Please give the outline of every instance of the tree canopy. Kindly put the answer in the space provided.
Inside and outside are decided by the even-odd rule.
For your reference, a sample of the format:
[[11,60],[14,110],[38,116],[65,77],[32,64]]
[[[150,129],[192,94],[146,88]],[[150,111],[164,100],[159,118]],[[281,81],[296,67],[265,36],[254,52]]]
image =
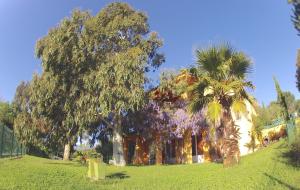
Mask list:
[[13,127],[13,123],[15,115],[13,110],[13,106],[10,103],[6,102],[0,101],[0,122],[7,126],[8,127],[12,129]]
[[125,3],[111,3],[94,16],[85,11],[75,10],[70,17],[64,18],[56,27],[51,29],[48,34],[39,40],[36,45],[36,55],[41,61],[43,72],[39,75],[35,75],[31,83],[32,93],[29,101],[32,106],[31,114],[47,122],[49,127],[48,131],[53,134],[60,134],[59,142],[65,145],[64,159],[69,159],[70,150],[80,134],[85,130],[89,130],[96,127],[102,123],[114,130],[117,125],[119,134],[122,130],[120,124],[121,118],[129,111],[139,110],[143,105],[145,96],[144,87],[148,80],[146,73],[159,67],[164,61],[164,56],[157,50],[163,45],[156,32],[150,32],[147,16],[142,12],[137,11]]
[[286,102],[286,97],[282,91],[280,87],[279,83],[275,77],[273,79],[274,81],[277,94],[277,101],[278,103],[281,107],[281,112],[282,116],[285,121],[289,121],[290,117],[288,109],[287,100]]

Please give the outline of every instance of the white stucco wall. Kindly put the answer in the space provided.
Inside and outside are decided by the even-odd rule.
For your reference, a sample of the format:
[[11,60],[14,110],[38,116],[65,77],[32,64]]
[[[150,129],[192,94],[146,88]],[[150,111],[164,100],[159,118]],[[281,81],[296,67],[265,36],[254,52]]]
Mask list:
[[247,110],[247,113],[243,114],[242,113],[240,117],[238,117],[233,113],[232,113],[235,124],[236,125],[239,127],[240,137],[239,143],[240,153],[241,155],[245,155],[251,153],[252,151],[248,149],[245,145],[251,141],[251,139],[250,132],[253,124],[252,123],[252,116],[253,114],[256,115],[256,113],[252,105],[247,101],[245,101],[246,106]]

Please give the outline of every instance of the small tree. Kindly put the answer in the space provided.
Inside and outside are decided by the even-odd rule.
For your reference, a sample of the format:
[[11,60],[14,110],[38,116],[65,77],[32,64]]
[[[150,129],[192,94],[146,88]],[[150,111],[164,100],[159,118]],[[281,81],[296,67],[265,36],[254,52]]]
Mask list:
[[274,76],[273,79],[274,81],[277,94],[277,101],[278,103],[281,107],[281,113],[283,118],[286,122],[290,120],[289,112],[288,110],[288,106],[286,100],[286,98],[280,87],[280,86],[276,78]]
[[1,123],[12,129],[13,128],[13,124],[15,116],[14,109],[13,111],[13,106],[8,102],[4,102],[0,101],[0,123]]
[[29,83],[22,81],[18,86],[16,90],[15,96],[13,102],[14,111],[16,114],[16,118],[14,121],[14,132],[21,143],[22,143],[26,146],[27,146],[32,142],[35,137],[33,130],[32,121],[30,114],[30,106],[29,102],[30,98]]
[[31,93],[31,86],[29,82],[22,81],[17,88],[14,99],[12,103],[14,110],[16,116],[14,120],[14,133],[20,142],[26,146],[28,155],[29,154],[41,156],[48,156],[49,154],[53,154],[57,152],[57,147],[59,144],[56,139],[52,141],[47,134],[47,129],[49,125],[45,119],[46,118],[35,117],[31,114],[33,109],[30,101]]

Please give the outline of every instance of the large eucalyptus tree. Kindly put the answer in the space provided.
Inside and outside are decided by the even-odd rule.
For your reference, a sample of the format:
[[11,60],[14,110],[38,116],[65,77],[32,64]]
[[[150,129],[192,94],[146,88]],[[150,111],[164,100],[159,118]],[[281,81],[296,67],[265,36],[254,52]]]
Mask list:
[[122,118],[130,111],[134,111],[139,109],[143,106],[145,99],[145,91],[144,84],[148,81],[147,72],[160,66],[164,61],[164,56],[156,51],[162,46],[162,40],[158,38],[158,34],[154,32],[150,32],[147,16],[142,12],[135,10],[127,4],[123,3],[112,3],[102,10],[94,17],[87,22],[85,26],[86,37],[88,40],[88,47],[89,57],[93,68],[84,79],[85,90],[81,103],[85,107],[84,112],[87,116],[88,120],[97,120],[97,118],[106,121],[107,126],[113,129],[113,158],[116,165],[125,165],[124,155],[123,154],[122,133],[123,133],[121,124]]
[[232,114],[232,112],[238,114],[247,112],[245,101],[252,102],[252,98],[247,93],[246,88],[254,88],[251,82],[247,80],[247,75],[251,70],[251,61],[244,53],[235,51],[229,45],[222,45],[220,46],[214,46],[207,49],[203,49],[197,50],[197,60],[195,68],[192,69],[197,79],[195,83],[191,88],[191,94],[190,107],[193,112],[198,112],[199,110],[206,109],[207,116],[213,125],[211,127],[216,130],[211,130],[220,132],[219,137],[223,137],[222,147],[223,157],[225,165],[232,165],[239,162],[238,130],[235,126]]
[[61,140],[65,145],[64,159],[69,159],[70,150],[80,132],[91,127],[95,127],[99,124],[104,124],[113,130],[113,157],[117,165],[125,165],[122,146],[122,130],[121,121],[128,111],[140,109],[144,102],[144,85],[148,81],[146,73],[152,69],[156,69],[164,60],[164,56],[156,51],[163,45],[156,32],[150,33],[147,17],[144,13],[135,10],[125,3],[112,3],[103,9],[95,16],[91,16],[88,12],[74,11],[71,17],[63,19],[58,26],[50,30],[46,36],[39,40],[36,47],[37,57],[41,59],[43,70],[42,74],[34,79],[32,84],[34,91],[31,102],[33,106],[32,114],[46,118],[51,124],[53,131],[58,131],[61,135]]
[[81,97],[83,86],[83,78],[89,68],[89,62],[87,54],[87,49],[88,45],[83,36],[85,22],[91,18],[90,13],[74,10],[70,18],[66,18],[61,21],[58,26],[50,30],[48,34],[37,42],[36,47],[36,56],[42,60],[42,74],[39,76],[35,76],[32,82],[32,89],[31,102],[33,106],[32,114],[37,117],[44,118],[51,123],[49,132],[59,132],[60,137],[59,139],[64,145],[64,160],[68,160],[70,156],[70,151],[72,146],[76,141],[77,135],[80,127],[82,127],[79,122],[81,119],[79,112],[80,108],[77,103]]

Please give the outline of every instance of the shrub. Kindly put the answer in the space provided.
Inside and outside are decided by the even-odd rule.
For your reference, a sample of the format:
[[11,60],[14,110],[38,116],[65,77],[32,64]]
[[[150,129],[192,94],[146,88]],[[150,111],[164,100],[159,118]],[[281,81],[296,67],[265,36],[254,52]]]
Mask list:
[[89,150],[80,151],[76,151],[73,155],[73,160],[78,162],[84,165],[86,165],[87,164],[87,160],[90,159],[97,158],[102,159],[102,155],[99,153],[95,151],[97,150],[93,149],[89,149]]
[[296,133],[296,137],[294,142],[290,145],[290,149],[287,155],[288,155],[290,163],[295,166],[300,167],[300,134],[298,130]]
[[287,136],[286,126],[282,126],[278,132],[272,131],[271,131],[268,133],[269,141],[278,141],[279,139]]
[[269,131],[271,132],[268,132],[269,141],[274,141],[276,136],[276,133],[273,131]]
[[288,136],[287,135],[287,133],[286,126],[282,126],[284,127],[281,127],[280,131],[278,133],[278,139],[284,137]]

